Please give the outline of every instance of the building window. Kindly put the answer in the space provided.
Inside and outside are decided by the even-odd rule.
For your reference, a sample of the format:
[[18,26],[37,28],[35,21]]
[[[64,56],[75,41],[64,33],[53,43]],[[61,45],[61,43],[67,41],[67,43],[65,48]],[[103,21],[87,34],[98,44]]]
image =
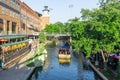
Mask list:
[[0,19],[0,33],[4,32],[3,31],[3,21],[4,20]]
[[22,27],[21,25],[22,30],[25,30],[25,23],[22,22]]
[[16,18],[19,18],[19,14],[17,12],[16,14]]
[[10,6],[13,7],[14,7],[15,0],[14,2],[14,0],[10,0]]
[[14,22],[12,22],[12,32],[15,33],[16,33],[16,23]]
[[12,17],[14,17],[14,12],[12,12]]
[[5,9],[6,8],[2,7],[2,14],[5,14]]
[[10,16],[13,17],[14,17],[14,14],[16,14],[12,11],[10,11]]
[[2,8],[2,14],[8,15],[9,11],[9,10],[3,7]]
[[7,9],[5,9],[5,14],[8,15],[9,10]]
[[12,11],[10,11],[10,15],[12,18]]
[[18,2],[16,2],[16,9],[19,10],[20,10],[20,3]]
[[6,0],[2,0],[3,4],[5,1]]
[[20,14],[18,14],[18,18],[20,18]]

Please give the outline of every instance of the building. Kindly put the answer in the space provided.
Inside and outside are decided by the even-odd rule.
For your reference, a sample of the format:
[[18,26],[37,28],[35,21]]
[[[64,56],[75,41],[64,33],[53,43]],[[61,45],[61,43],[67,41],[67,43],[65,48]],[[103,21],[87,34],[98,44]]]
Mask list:
[[18,34],[20,27],[20,1],[18,0],[0,0],[0,35],[14,35]]
[[40,30],[44,29],[47,23],[48,25],[49,23],[49,11],[48,6],[43,7],[46,8],[43,11],[43,15],[31,9],[26,3],[22,2],[19,0],[0,0],[0,35],[29,35],[40,32]]
[[31,35],[40,31],[41,26],[42,28],[40,18],[42,16],[40,16],[28,6],[26,6],[28,5],[23,2],[21,2],[21,31],[24,32],[26,33],[24,34]]

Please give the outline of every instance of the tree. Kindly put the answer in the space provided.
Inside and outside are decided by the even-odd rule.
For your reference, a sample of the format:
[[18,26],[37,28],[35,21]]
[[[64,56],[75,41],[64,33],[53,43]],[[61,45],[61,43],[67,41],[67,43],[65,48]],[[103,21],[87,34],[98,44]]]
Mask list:
[[41,31],[39,34],[39,40],[41,43],[45,43],[46,39],[45,32]]
[[91,53],[96,53],[101,51],[102,50],[107,51],[107,53],[115,52],[114,46],[118,45],[120,42],[120,36],[119,34],[120,28],[119,24],[120,26],[120,9],[119,11],[120,3],[116,0],[106,0],[106,3],[105,0],[99,0],[100,6],[101,7],[91,10],[87,9],[83,9],[81,10],[82,16],[81,15],[82,20],[81,22],[79,18],[71,19],[67,22],[63,24],[64,23],[58,22],[54,24],[47,25],[45,31],[52,33],[52,32],[56,33],[63,32],[70,32],[71,34],[72,40],[72,44],[74,47],[74,49],[80,52],[82,52],[84,51],[88,57]]

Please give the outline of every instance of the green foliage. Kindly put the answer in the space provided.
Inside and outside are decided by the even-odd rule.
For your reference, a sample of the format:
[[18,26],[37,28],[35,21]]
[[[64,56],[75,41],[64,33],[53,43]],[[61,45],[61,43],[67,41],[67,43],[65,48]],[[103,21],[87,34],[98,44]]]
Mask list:
[[41,43],[45,43],[46,39],[45,32],[43,31],[41,31],[39,35],[39,40]]
[[109,71],[105,71],[103,74],[107,77],[111,76],[110,75],[110,72]]
[[34,65],[35,67],[34,62],[31,62],[26,65],[29,67],[34,67]]
[[45,48],[45,45],[42,43],[41,42],[40,49],[40,53],[43,53]]

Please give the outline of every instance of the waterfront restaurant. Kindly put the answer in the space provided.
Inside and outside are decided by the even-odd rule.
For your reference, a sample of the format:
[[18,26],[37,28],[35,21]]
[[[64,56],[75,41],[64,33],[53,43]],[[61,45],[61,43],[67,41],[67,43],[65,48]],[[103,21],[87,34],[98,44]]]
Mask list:
[[[28,54],[31,49],[31,45],[36,47],[39,43],[38,39],[39,33],[43,28],[47,23],[48,25],[49,19],[49,15],[45,16],[33,10],[25,3],[19,0],[0,0],[0,67],[3,67],[8,64],[13,62],[13,61],[17,59],[21,56],[26,54],[27,52]],[[33,44],[28,44],[30,43],[30,39],[32,39],[31,42]],[[45,9],[44,13],[46,11]]]

